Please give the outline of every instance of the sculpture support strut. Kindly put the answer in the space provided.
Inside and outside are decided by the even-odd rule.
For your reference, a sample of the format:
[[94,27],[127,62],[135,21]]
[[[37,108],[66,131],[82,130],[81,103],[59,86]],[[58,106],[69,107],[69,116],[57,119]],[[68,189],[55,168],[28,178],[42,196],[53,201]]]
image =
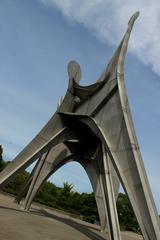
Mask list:
[[22,170],[38,159],[39,160],[25,186],[18,197],[19,202],[28,190],[24,205],[24,209],[28,211],[35,195],[43,183],[58,169],[69,161],[73,160],[79,162],[84,168],[90,180],[95,196],[102,229],[108,228],[109,236],[109,240],[121,240],[121,236],[116,207],[116,200],[120,182],[123,186],[129,198],[143,234],[144,240],[160,240],[160,226],[158,214],[155,206],[140,152],[130,112],[124,81],[124,61],[129,39],[133,25],[139,13],[135,13],[131,18],[128,24],[128,28],[119,46],[105,70],[96,83],[88,86],[80,86],[81,70],[79,64],[72,60],[68,66],[69,83],[67,91],[63,100],[59,101],[57,110],[53,116],[40,132],[8,166],[3,171],[0,175],[0,186],[3,187]]

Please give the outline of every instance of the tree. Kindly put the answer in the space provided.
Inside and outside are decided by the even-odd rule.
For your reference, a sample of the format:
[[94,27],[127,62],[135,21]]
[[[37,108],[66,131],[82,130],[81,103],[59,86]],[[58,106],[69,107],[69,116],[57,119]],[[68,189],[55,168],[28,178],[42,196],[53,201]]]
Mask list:
[[3,149],[1,145],[0,146],[0,172],[5,168],[8,163],[9,162],[4,161],[3,158]]
[[68,182],[65,182],[63,183],[62,194],[67,197],[70,195],[71,191],[73,188],[74,187],[73,184],[69,184]]
[[133,210],[129,200],[126,194],[120,193],[119,193],[117,201],[117,206],[118,214],[120,225],[123,230],[128,230],[136,232],[139,232],[139,226]]
[[0,146],[0,161],[2,161],[2,159],[3,149],[1,145]]
[[5,186],[4,190],[9,193],[16,195],[18,194],[26,181],[29,176],[29,173],[25,171],[24,171],[20,173],[15,177],[15,179]]

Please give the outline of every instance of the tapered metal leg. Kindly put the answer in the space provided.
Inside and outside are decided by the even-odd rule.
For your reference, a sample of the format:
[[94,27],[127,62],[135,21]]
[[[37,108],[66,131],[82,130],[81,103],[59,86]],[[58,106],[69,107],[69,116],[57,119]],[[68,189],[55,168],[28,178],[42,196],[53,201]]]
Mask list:
[[35,165],[31,173],[27,179],[24,185],[24,187],[23,185],[20,191],[16,197],[15,200],[17,203],[20,203],[22,199],[27,193],[29,189],[29,187],[32,181],[34,175],[39,163],[39,160],[42,158],[40,158]]
[[104,176],[102,177],[103,181],[105,196],[106,201],[107,205],[108,215],[109,232],[110,238],[112,240],[121,240],[121,236],[119,224],[117,210],[116,205],[116,201],[115,197],[113,184],[111,170],[110,159],[103,145],[102,148],[103,159],[104,171]]
[[[104,231],[108,231],[108,220],[106,215],[107,209],[104,191],[104,185],[102,181],[102,176],[104,176],[103,163],[102,158],[102,154],[101,147],[99,146],[93,159],[89,161],[81,161],[80,163],[84,168],[89,178],[93,189],[99,215],[100,221],[101,230]],[[114,190],[115,200],[116,201],[118,195],[119,187],[119,181],[117,176],[113,167],[111,165],[111,169],[110,169],[113,185]]]
[[88,162],[84,164],[81,163],[81,164],[84,168],[90,180],[93,190],[96,202],[98,213],[99,214],[101,230],[104,231],[108,226],[106,213],[107,211],[104,196],[103,191],[104,193],[103,185],[101,181],[98,169],[95,168],[94,165],[89,162]]
[[63,147],[63,144],[60,148],[59,146],[52,149],[47,155],[43,155],[40,162],[39,163],[39,167],[38,165],[37,170],[34,175],[28,192],[24,203],[24,210],[29,211],[33,199],[38,191],[40,187],[44,182],[57,168],[59,165],[59,167],[63,165],[62,159],[63,161],[70,153],[67,148]]

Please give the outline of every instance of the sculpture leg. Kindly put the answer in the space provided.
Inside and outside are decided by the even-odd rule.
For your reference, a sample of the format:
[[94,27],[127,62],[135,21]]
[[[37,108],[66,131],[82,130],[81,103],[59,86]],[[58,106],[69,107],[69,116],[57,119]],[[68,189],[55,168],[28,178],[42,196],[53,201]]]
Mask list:
[[[120,176],[122,184],[128,196],[133,208],[141,229],[143,235],[145,240],[160,240],[159,219],[157,215],[156,217],[156,212],[154,203],[152,200],[152,194],[151,194],[147,178],[146,178],[144,169],[143,168],[141,160],[138,161],[140,162],[132,161],[132,154],[131,150],[125,150],[121,153],[113,151],[110,152],[112,160],[112,161]],[[129,163],[126,158],[126,153],[127,151],[128,158],[130,161]],[[121,157],[117,158],[120,153]],[[123,155],[123,161],[119,161],[121,160]],[[140,166],[137,166],[137,162],[138,164]]]
[[17,203],[20,203],[23,197],[27,194],[28,190],[33,178],[33,176],[38,166],[40,158],[38,161],[37,159],[37,162],[34,167],[31,173],[27,179],[24,185],[16,197],[15,200]]
[[97,170],[92,163],[88,161],[86,164],[80,162],[83,166],[90,180],[93,190],[96,202],[98,213],[99,214],[101,230],[104,231],[106,228],[107,222],[106,211],[107,211],[104,197],[103,192],[104,192],[103,185],[100,179],[99,173],[97,172],[98,168]]
[[102,146],[103,161],[104,175],[102,175],[102,179],[104,187],[105,193],[105,199],[107,204],[108,214],[108,221],[110,237],[111,240],[113,239],[116,240],[121,240],[121,236],[119,224],[117,210],[116,205],[116,201],[115,197],[111,171],[110,159],[109,157],[104,150],[104,147]]
[[[103,231],[107,231],[108,227],[107,218],[106,214],[107,210],[105,199],[104,190],[104,186],[102,182],[102,170],[101,172],[102,165],[100,168],[100,160],[101,156],[97,155],[92,161],[84,161],[80,162],[86,171],[87,174],[89,178],[93,189],[99,215],[100,221],[101,230]],[[118,196],[119,186],[119,180],[117,176],[113,167],[112,165],[111,167],[111,172],[113,185],[115,198],[116,200]]]
[[[105,147],[106,154],[108,154],[117,173],[120,179],[124,189],[126,191],[138,221],[144,238],[146,240],[160,240],[160,223],[159,219],[153,199],[146,174],[143,164],[138,146],[136,143],[134,144],[130,141],[126,127],[126,123],[123,118],[118,121],[116,126],[112,124],[110,126],[110,128],[106,130],[105,129],[106,133],[102,131],[102,129],[98,127],[96,121],[90,118],[82,118],[82,122],[88,125],[96,135],[100,138],[102,142]],[[119,108],[114,109],[114,114],[118,114]],[[109,137],[109,133],[113,134],[114,138]],[[119,123],[120,127],[116,129]],[[129,129],[130,133],[131,133],[132,129]],[[115,133],[117,137],[115,140]],[[137,140],[132,139],[133,142]],[[115,127],[112,129],[112,125]],[[114,104],[111,105],[115,106]]]
[[117,202],[118,196],[120,185],[120,181],[115,170],[113,166],[112,161],[110,161],[110,166],[112,178],[113,185],[115,198]]
[[[142,233],[145,240],[152,240],[147,233],[149,231],[146,228],[147,224],[149,228],[149,226],[147,222],[148,220],[147,221],[148,216],[147,215],[144,217],[145,214],[141,212],[144,211],[144,212],[146,211],[145,207],[146,209],[145,201],[142,196],[141,190],[140,189],[140,193],[138,188],[141,187],[137,185],[137,190],[133,188],[135,188],[136,188],[136,186],[134,187],[133,184],[134,181],[131,179],[130,171],[129,169],[124,169],[117,163],[118,159],[117,160],[116,155],[114,155],[116,167],[117,167],[121,180],[122,186],[123,184],[124,189],[128,196],[133,208],[138,221],[141,228]],[[141,207],[139,204],[140,201],[142,201],[141,203]],[[159,238],[152,238],[156,240]],[[135,180],[136,182],[136,178],[135,176]],[[135,175],[135,170],[134,173]],[[146,220],[145,218],[146,216]],[[106,151],[107,153],[107,150]]]
[[29,201],[29,200],[31,197],[32,192],[36,182],[37,178],[39,175],[44,163],[46,158],[47,158],[48,153],[46,153],[42,155],[39,161],[39,163],[35,171],[31,180],[31,183],[29,189],[27,193],[27,195],[25,199],[24,209],[27,210],[28,210],[27,208],[27,204]]
[[109,159],[106,155],[103,149],[100,147],[99,151],[95,158],[91,161],[85,162],[87,161],[83,161],[82,164],[84,167],[90,179],[94,192],[98,210],[102,227],[105,228],[108,223],[108,227],[110,240],[121,240],[121,236],[118,219],[116,206],[116,202],[113,183],[113,179],[112,170],[110,164]]
[[55,170],[58,165],[62,166],[64,164],[62,160],[66,158],[66,157],[69,153],[68,149],[64,148],[64,146],[61,147],[53,148],[46,157],[44,155],[39,165],[38,169],[35,173],[33,177],[33,179],[26,197],[24,204],[24,210],[28,211],[34,198],[40,187],[44,182]]
[[20,203],[23,198],[27,193],[28,190],[33,178],[33,177],[32,173],[28,178],[24,185],[18,194],[15,198],[15,203],[16,201],[19,205]]

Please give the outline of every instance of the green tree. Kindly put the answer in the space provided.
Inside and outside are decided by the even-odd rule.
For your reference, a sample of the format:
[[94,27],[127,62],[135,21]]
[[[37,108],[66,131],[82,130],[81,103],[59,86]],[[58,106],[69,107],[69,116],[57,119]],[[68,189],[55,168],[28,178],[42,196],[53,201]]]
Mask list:
[[9,162],[4,161],[3,158],[3,149],[1,144],[0,147],[0,172],[5,168],[8,163]]
[[2,159],[3,149],[1,145],[0,146],[0,161],[2,161],[3,157]]
[[25,171],[24,171],[20,173],[19,173],[12,182],[9,183],[4,189],[6,192],[16,195],[19,193],[25,182],[29,176],[29,173]]
[[63,183],[62,194],[67,197],[70,195],[73,188],[74,187],[73,184],[69,184],[68,182],[65,182]]
[[0,172],[7,166],[8,162],[7,162],[2,159],[0,162]]
[[117,208],[119,220],[120,223],[121,229],[126,230],[134,231],[135,232],[139,232],[139,226],[137,221],[133,210],[129,200],[126,194],[120,193],[119,193],[117,201]]

